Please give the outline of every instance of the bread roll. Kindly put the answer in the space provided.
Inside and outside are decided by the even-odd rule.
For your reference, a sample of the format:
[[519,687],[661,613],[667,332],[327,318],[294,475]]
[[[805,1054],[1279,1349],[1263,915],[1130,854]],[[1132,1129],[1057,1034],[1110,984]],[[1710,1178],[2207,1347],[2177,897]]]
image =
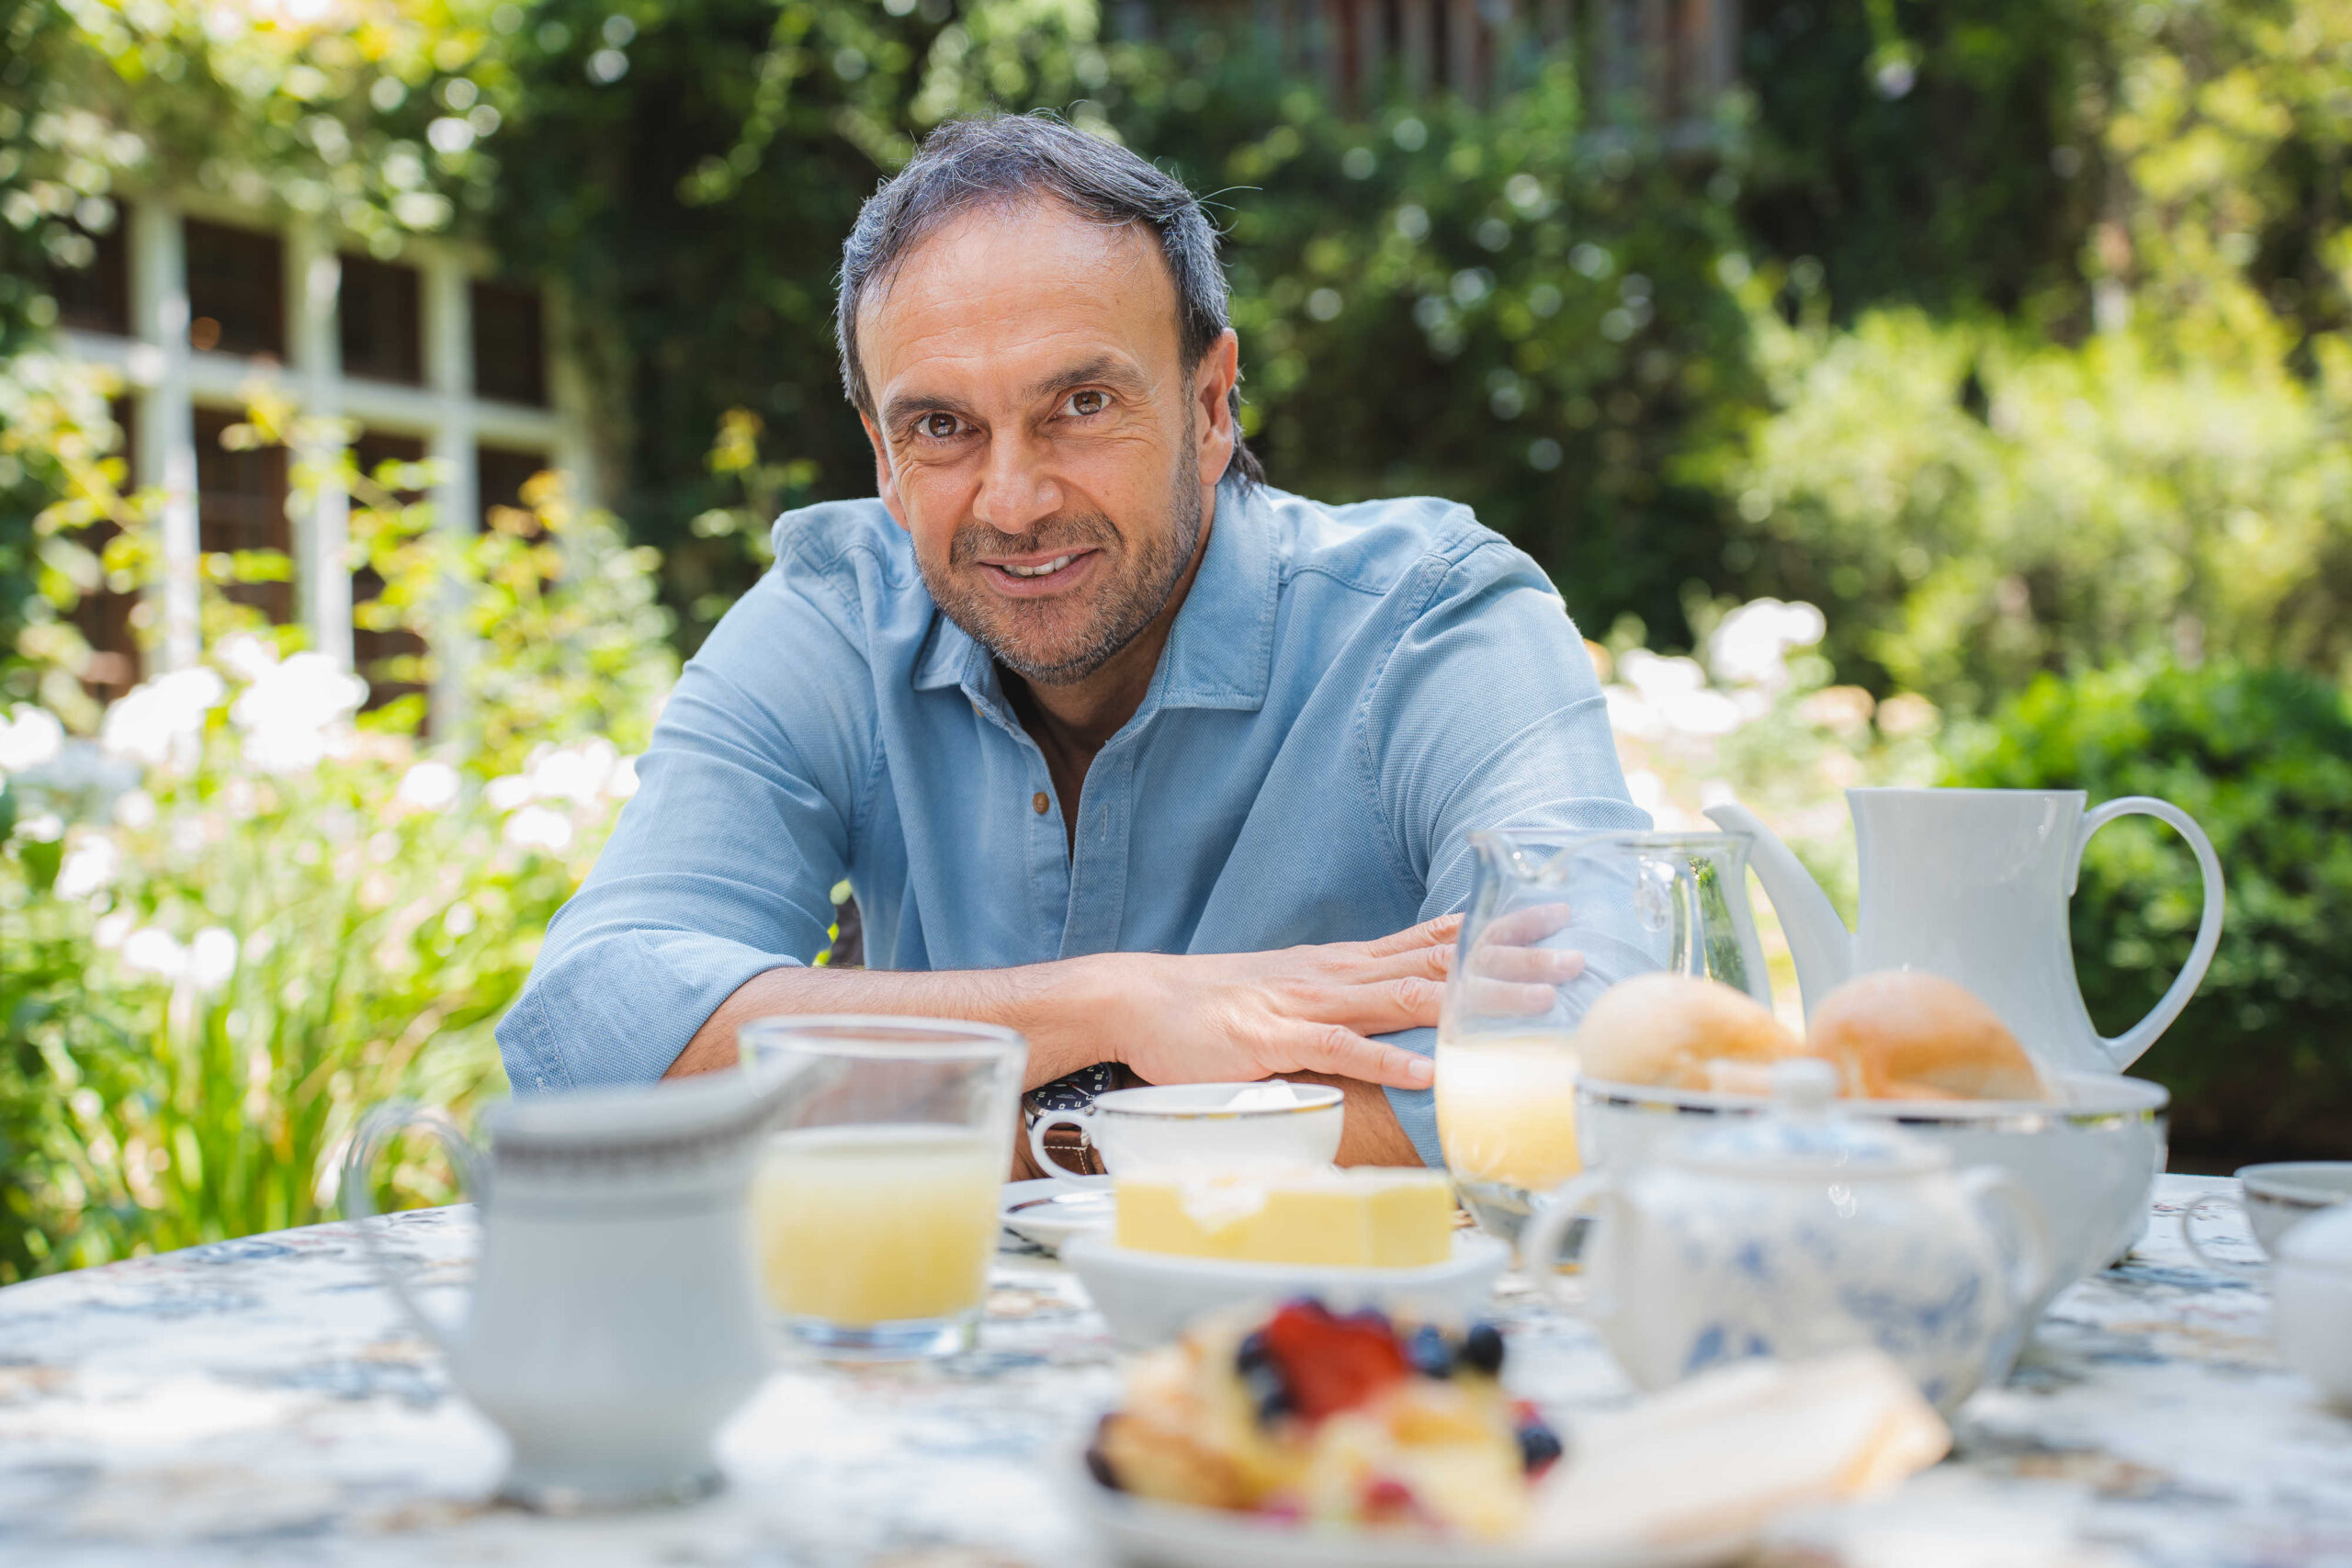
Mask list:
[[1982,1099],[2034,1100],[2048,1098],[2046,1087],[2033,1062],[1997,1015],[1965,987],[1939,976],[1915,971],[1887,971],[1860,976],[1834,990],[1815,1011],[1809,1029],[1808,1050],[1838,1066],[1848,1096],[1871,1099]]
[[1656,971],[1626,979],[1603,993],[1579,1023],[1577,1038],[1583,1073],[1599,1079],[1656,1087],[1762,1092],[1772,1063],[1803,1054],[1803,1044],[1763,1007],[1747,994],[1714,980]]

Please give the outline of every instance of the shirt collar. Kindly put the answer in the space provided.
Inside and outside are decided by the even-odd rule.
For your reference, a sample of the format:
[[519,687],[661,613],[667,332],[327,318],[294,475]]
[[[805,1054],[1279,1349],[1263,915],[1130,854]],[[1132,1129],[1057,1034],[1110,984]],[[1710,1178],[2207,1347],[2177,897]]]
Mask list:
[[[1273,520],[1262,489],[1226,482],[1217,491],[1216,514],[1199,569],[1173,625],[1153,683],[1159,706],[1257,710],[1269,690],[1280,585],[1272,536]],[[925,649],[916,663],[912,682],[917,691],[960,687],[975,704],[997,713],[1004,707],[993,660],[975,639],[943,614],[934,615]]]

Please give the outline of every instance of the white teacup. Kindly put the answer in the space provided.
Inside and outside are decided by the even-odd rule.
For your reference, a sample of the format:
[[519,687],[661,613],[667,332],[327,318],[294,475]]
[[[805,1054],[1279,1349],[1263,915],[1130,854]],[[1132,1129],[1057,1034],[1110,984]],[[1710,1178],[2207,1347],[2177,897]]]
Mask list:
[[2302,1161],[2249,1165],[2235,1172],[2243,1192],[2238,1198],[2211,1192],[2199,1198],[2182,1212],[2180,1222],[2184,1240],[2201,1263],[2220,1270],[2245,1270],[2255,1266],[2214,1256],[2204,1248],[2194,1231],[2194,1221],[2210,1207],[2233,1206],[2242,1210],[2256,1241],[2267,1258],[2277,1258],[2280,1241],[2290,1229],[2324,1210],[2352,1201],[2352,1161]]
[[[1331,1164],[1341,1141],[1344,1095],[1338,1089],[1274,1081],[1157,1086],[1116,1090],[1102,1095],[1083,1111],[1046,1112],[1029,1128],[1030,1148],[1040,1170],[1078,1185],[1108,1185],[1121,1170],[1171,1166]],[[1075,1125],[1087,1134],[1110,1175],[1093,1176],[1073,1172],[1051,1159],[1043,1142],[1046,1130],[1057,1125]]]

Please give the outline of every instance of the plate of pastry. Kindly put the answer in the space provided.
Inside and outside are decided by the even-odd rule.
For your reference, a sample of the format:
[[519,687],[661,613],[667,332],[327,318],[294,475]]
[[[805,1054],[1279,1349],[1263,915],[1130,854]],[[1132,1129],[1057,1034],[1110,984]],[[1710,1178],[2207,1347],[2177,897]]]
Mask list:
[[1069,1483],[1077,1510],[1116,1560],[1159,1568],[1694,1568],[1737,1560],[1776,1519],[1884,1489],[1944,1455],[1951,1433],[1897,1367],[1871,1349],[1801,1364],[1753,1361],[1716,1370],[1633,1405],[1558,1427],[1504,1381],[1507,1338],[1494,1324],[1350,1310],[1303,1298],[1201,1321],[1180,1340],[1131,1360],[1123,1404],[1102,1418]]

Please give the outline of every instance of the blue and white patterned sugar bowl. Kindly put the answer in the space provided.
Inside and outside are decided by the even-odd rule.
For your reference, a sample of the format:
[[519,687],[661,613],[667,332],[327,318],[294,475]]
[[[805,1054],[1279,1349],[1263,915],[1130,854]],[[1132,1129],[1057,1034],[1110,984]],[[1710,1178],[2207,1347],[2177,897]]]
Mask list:
[[[1521,1242],[1521,1259],[1596,1326],[1636,1384],[1659,1389],[1722,1361],[1761,1355],[1794,1360],[1874,1344],[1904,1366],[1930,1402],[1948,1412],[1980,1386],[2007,1376],[2050,1268],[2050,1244],[2041,1215],[2019,1185],[1995,1167],[1954,1170],[1944,1149],[1835,1111],[1836,1073],[1827,1064],[1803,1060],[1775,1068],[1773,1110],[1697,1133],[1631,1173],[1597,1172],[1567,1183],[1541,1204]],[[1584,1299],[1574,1301],[1553,1264],[1569,1224],[1589,1213],[1594,1221],[1580,1255]]]

